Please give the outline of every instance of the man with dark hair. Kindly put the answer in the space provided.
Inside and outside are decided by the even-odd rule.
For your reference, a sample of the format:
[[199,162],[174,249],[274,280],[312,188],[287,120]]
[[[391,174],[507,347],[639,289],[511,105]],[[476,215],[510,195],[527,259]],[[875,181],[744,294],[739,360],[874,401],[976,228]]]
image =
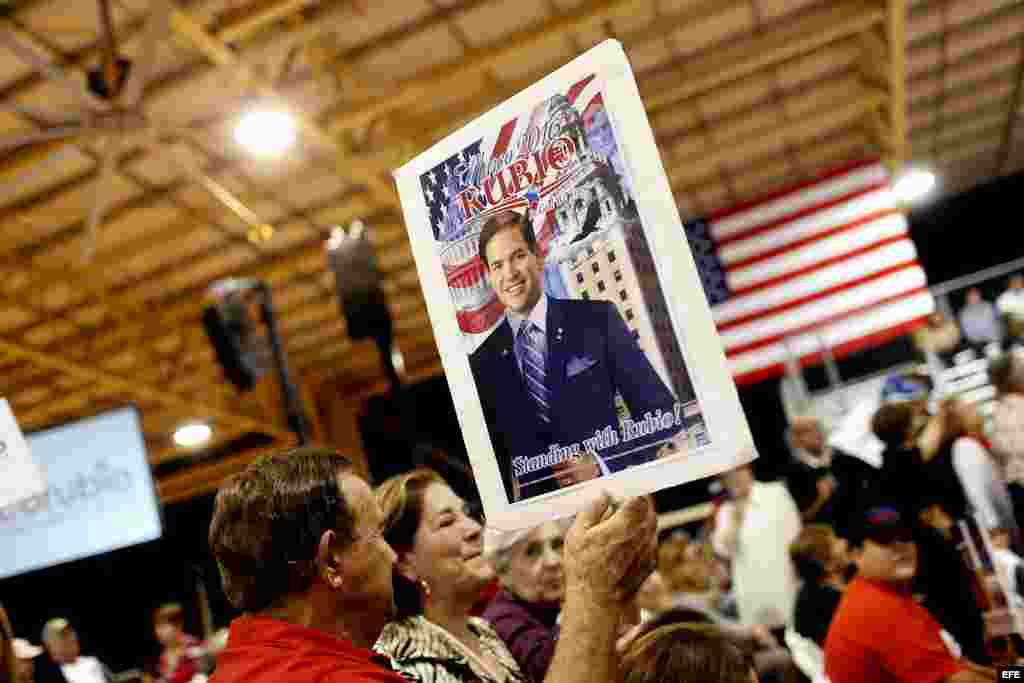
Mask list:
[[[504,211],[488,219],[479,235],[479,253],[489,281],[507,316],[469,359],[509,501],[514,502],[656,459],[654,444],[670,439],[682,429],[670,418],[635,439],[620,439],[620,421],[616,406],[616,393],[622,398],[634,422],[650,425],[661,417],[674,416],[675,399],[643,353],[612,302],[548,298],[543,289],[543,265],[528,218],[513,211]],[[609,428],[616,436],[588,449],[584,443]]]
[[[223,485],[217,496],[209,537],[229,601],[245,613],[231,624],[227,647],[220,653],[212,683],[407,682],[382,658],[370,650],[387,621],[395,615],[391,572],[397,557],[382,536],[383,515],[369,486],[353,472],[347,460],[330,450],[301,448],[259,460]],[[611,679],[615,638],[638,587],[654,568],[657,549],[656,516],[649,498],[633,498],[612,514],[611,501],[604,495],[580,512],[566,539],[566,594],[561,623],[564,639],[558,644],[547,681],[563,683],[601,682]]]
[[902,681],[909,683],[976,683],[995,680],[995,672],[963,658],[958,644],[930,613],[914,599],[911,586],[919,564],[917,548],[910,523],[895,506],[877,505],[866,510],[861,527],[853,539],[854,559],[858,572],[845,591],[830,625],[824,646],[826,674],[833,683],[888,683]]

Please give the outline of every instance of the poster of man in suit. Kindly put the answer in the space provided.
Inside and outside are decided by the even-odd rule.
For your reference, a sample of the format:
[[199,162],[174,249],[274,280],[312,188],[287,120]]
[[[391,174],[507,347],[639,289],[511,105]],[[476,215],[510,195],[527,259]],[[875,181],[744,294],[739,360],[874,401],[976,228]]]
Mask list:
[[[626,146],[628,114],[615,115],[616,104],[633,98],[622,78],[636,87],[619,44],[609,41],[437,145],[396,173],[417,264],[475,473],[498,484],[491,507],[509,509],[620,481],[631,491],[655,468],[692,459],[720,441],[710,426],[703,399],[689,364],[706,353],[711,360],[705,375],[728,383],[724,396],[715,396],[714,406],[747,431],[700,286],[691,279],[686,295],[666,286],[666,276],[680,282],[696,274],[680,228],[673,239],[664,230],[680,223],[677,211],[650,187],[650,166],[637,171],[630,162],[644,146]],[[680,483],[739,455],[721,455],[671,483]],[[667,185],[659,158],[652,170]],[[664,257],[651,239],[671,245]]]

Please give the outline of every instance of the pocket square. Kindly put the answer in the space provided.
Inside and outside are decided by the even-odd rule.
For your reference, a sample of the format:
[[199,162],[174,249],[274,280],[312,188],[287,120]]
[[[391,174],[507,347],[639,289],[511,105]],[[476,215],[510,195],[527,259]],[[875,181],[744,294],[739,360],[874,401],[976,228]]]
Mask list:
[[588,369],[598,363],[595,359],[583,356],[570,358],[566,367],[566,375],[568,379]]

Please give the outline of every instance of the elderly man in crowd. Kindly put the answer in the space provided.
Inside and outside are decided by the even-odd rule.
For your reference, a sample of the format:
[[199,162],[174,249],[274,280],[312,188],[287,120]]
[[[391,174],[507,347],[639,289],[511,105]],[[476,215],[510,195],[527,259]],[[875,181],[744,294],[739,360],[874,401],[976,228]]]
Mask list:
[[860,498],[872,487],[878,471],[863,460],[829,445],[820,421],[812,415],[795,416],[791,421],[788,436],[793,452],[793,459],[787,483],[805,524],[829,524],[839,536],[845,537]]
[[42,660],[36,671],[36,680],[40,683],[110,683],[113,679],[112,672],[96,657],[82,655],[77,632],[65,618],[54,618],[45,623],[41,637],[50,661]]
[[[382,537],[383,516],[369,486],[353,471],[349,461],[331,450],[303,448],[258,460],[219,490],[209,534],[210,545],[220,567],[226,596],[245,613],[231,624],[228,645],[219,657],[213,683],[261,683],[329,681],[406,682],[386,661],[369,650],[395,612],[392,579],[396,555]],[[557,645],[546,680],[573,683],[611,681],[615,672],[613,656],[618,629],[639,586],[654,568],[656,559],[656,516],[649,498],[633,498],[613,513],[608,496],[601,496],[580,513],[566,536],[565,591],[561,621],[562,637]]]

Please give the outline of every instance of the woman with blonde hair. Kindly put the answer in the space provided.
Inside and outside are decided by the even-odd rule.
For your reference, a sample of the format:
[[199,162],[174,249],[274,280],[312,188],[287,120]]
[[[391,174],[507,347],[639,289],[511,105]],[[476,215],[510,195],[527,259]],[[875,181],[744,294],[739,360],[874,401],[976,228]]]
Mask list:
[[390,478],[377,488],[376,495],[384,516],[384,537],[398,556],[395,571],[395,596],[398,618],[385,627],[375,646],[376,650],[390,657],[398,670],[412,675],[424,683],[520,683],[526,680],[509,651],[488,623],[469,614],[482,591],[495,578],[494,570],[484,554],[481,525],[467,512],[467,505],[435,471],[420,467],[411,472]]

